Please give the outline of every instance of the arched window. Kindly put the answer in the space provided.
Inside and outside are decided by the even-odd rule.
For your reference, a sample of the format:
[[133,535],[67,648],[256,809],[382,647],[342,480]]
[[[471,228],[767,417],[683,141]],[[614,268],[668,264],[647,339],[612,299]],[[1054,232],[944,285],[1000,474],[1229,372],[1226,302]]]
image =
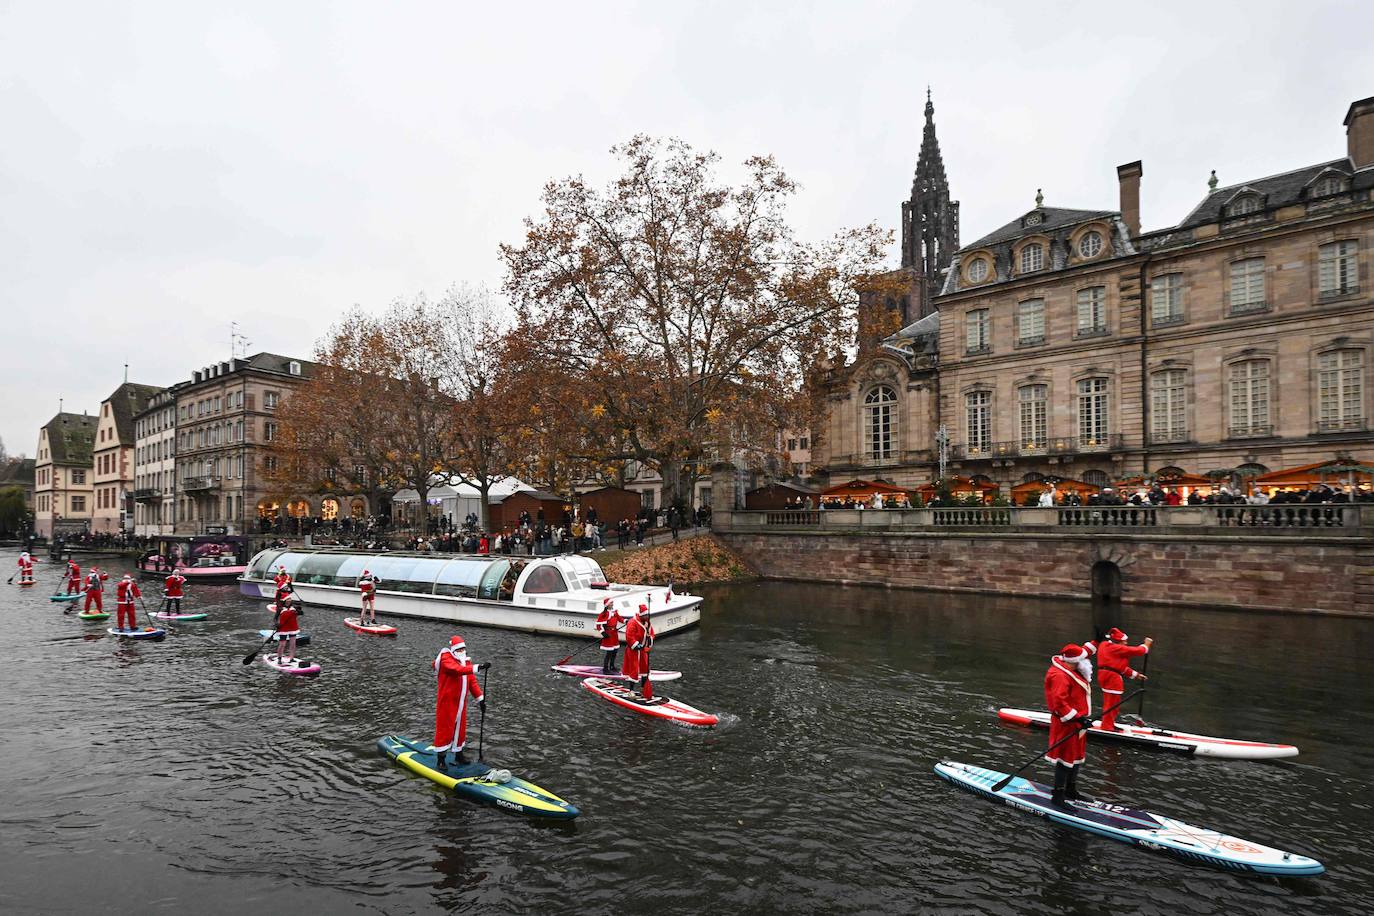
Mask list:
[[1042,243],[1032,242],[1022,248],[1020,258],[1020,269],[1022,273],[1026,273],[1041,270],[1044,265],[1044,249]]
[[1095,486],[1102,487],[1107,486],[1110,482],[1110,477],[1108,473],[1104,471],[1096,469],[1090,469],[1082,473],[1081,478],[1083,482]]
[[364,500],[360,498],[354,498],[350,504],[350,514],[353,519],[362,519],[366,513],[366,508]]
[[883,460],[893,458],[896,453],[896,423],[895,408],[897,397],[893,389],[885,385],[881,385],[870,391],[864,399],[864,424],[866,452],[869,458],[875,460]]
[[1318,357],[1318,431],[1358,430],[1364,428],[1364,351],[1356,349],[1332,350]]
[[1045,479],[1045,475],[1041,473],[1032,471],[1023,475],[1021,482],[1024,483],[1038,482]]
[[991,448],[991,413],[990,408],[991,392],[983,390],[969,392],[966,396],[966,416],[967,450],[970,455],[983,454]]
[[1047,438],[1047,422],[1048,386],[1043,384],[1024,385],[1018,389],[1019,431],[1019,446],[1024,451],[1044,450]]
[[1104,243],[1102,234],[1095,229],[1084,234],[1080,239],[1078,245],[1079,255],[1084,258],[1091,258],[1097,256],[1103,249]]
[[1238,466],[1234,471],[1237,476],[1242,478],[1255,477],[1269,472],[1269,468],[1263,464],[1255,463],[1247,463]]
[[339,516],[340,507],[338,501],[332,498],[326,498],[321,502],[320,511],[320,515],[321,519],[328,521],[336,520]]
[[1158,443],[1182,442],[1187,440],[1187,371],[1182,369],[1171,369],[1152,373],[1151,378],[1151,441]]
[[1269,360],[1255,359],[1234,363],[1228,369],[1228,380],[1230,412],[1229,433],[1231,437],[1268,436],[1272,431],[1270,408],[1270,387],[1271,369]]

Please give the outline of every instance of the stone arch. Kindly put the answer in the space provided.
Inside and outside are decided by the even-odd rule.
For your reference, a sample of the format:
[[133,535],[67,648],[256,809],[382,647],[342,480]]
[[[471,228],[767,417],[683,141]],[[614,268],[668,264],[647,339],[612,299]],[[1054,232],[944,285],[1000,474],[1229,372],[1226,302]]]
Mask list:
[[338,499],[332,496],[327,496],[320,500],[320,518],[326,522],[339,520],[341,513],[341,507]]

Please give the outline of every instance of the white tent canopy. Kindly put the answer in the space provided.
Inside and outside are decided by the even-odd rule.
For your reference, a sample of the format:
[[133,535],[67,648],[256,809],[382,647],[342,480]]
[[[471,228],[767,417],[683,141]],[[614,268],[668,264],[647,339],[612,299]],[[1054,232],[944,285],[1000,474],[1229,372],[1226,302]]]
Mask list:
[[[451,516],[455,524],[459,524],[470,514],[480,517],[480,492],[475,486],[465,483],[451,485],[436,478],[426,498],[433,511]],[[494,500],[503,498],[520,491],[533,491],[533,487],[513,477],[507,477],[493,484],[489,491],[489,497]],[[415,489],[402,489],[391,498],[394,505],[418,504],[419,496]]]

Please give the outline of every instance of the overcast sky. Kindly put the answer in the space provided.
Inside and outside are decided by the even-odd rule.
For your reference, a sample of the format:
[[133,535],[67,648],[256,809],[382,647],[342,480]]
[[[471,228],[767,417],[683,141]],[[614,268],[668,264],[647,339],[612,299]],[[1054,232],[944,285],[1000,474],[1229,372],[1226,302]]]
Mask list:
[[518,239],[547,179],[581,173],[600,183],[613,173],[608,147],[638,132],[678,136],[734,162],[771,152],[803,186],[791,214],[801,237],[818,238],[871,220],[896,230],[919,150],[926,85],[933,87],[939,136],[966,243],[1030,209],[1039,186],[1049,206],[1117,208],[1116,164],[1143,159],[1143,226],[1156,229],[1179,221],[1205,191],[1209,169],[1229,184],[1345,155],[1343,117],[1350,102],[1374,94],[1374,3],[1240,3],[684,3],[416,4],[394,3],[17,3],[0,1],[0,302],[6,333],[0,379],[0,433],[9,452],[34,454],[39,427],[59,408],[93,411],[122,378],[166,386],[229,354],[229,323],[237,320],[256,349],[306,356],[340,311],[356,303],[369,309],[458,282],[500,285],[497,244]]

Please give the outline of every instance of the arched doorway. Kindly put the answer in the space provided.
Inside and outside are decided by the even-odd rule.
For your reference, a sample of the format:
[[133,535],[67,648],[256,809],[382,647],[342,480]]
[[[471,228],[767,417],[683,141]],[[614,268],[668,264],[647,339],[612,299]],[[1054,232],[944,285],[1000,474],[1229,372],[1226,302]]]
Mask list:
[[321,500],[320,507],[320,517],[323,521],[330,522],[336,521],[339,517],[340,513],[340,505],[337,499],[331,497],[327,497]]
[[280,505],[275,501],[264,498],[257,503],[257,512],[260,519],[271,521],[277,519],[280,513]]
[[350,507],[350,516],[355,520],[362,520],[366,515],[366,502],[360,497],[355,497],[351,500]]
[[287,506],[288,515],[293,518],[308,518],[311,513],[311,508],[309,502],[303,498],[295,498]]

